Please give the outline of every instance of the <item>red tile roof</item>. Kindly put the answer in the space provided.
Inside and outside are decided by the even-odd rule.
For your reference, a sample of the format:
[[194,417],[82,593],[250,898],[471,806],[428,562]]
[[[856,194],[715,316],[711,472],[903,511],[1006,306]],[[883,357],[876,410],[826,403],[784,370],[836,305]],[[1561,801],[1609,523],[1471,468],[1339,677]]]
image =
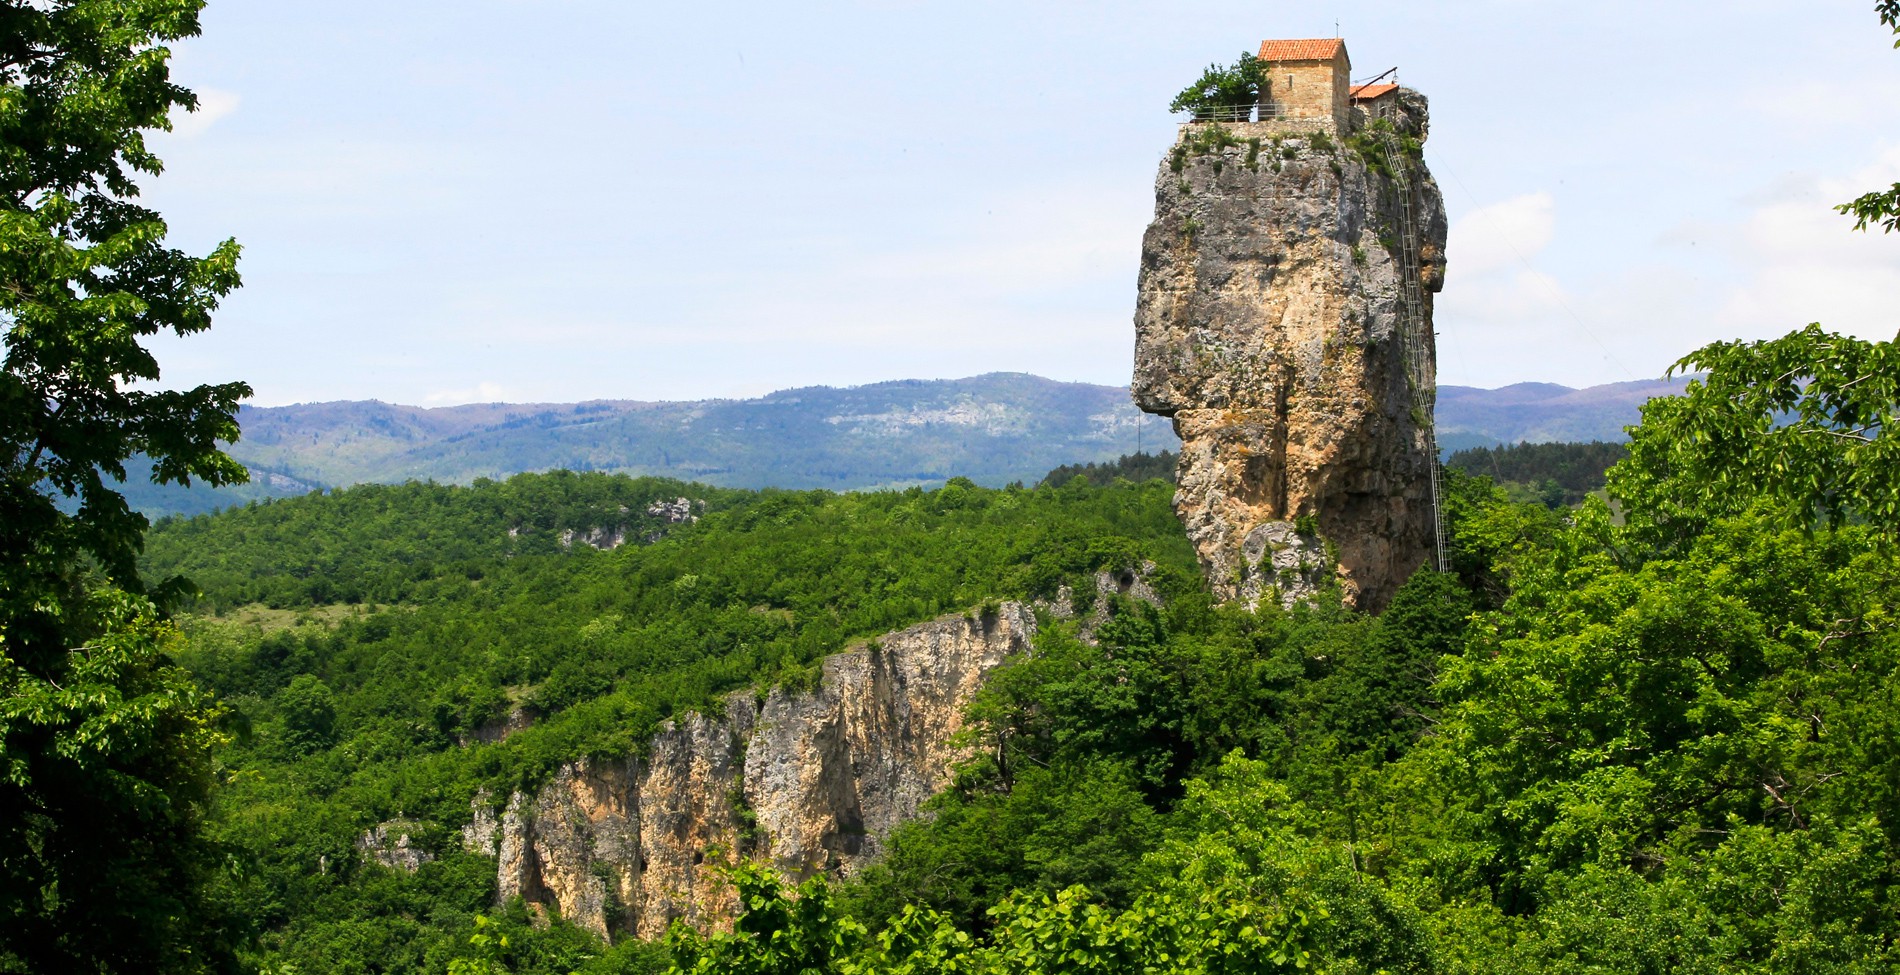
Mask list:
[[1397,90],[1398,84],[1363,84],[1351,86],[1350,97],[1354,100],[1369,100],[1379,97]]
[[1261,44],[1258,55],[1261,60],[1278,62],[1293,61],[1318,61],[1331,60],[1337,56],[1343,48],[1343,40],[1337,38],[1318,39],[1264,40]]

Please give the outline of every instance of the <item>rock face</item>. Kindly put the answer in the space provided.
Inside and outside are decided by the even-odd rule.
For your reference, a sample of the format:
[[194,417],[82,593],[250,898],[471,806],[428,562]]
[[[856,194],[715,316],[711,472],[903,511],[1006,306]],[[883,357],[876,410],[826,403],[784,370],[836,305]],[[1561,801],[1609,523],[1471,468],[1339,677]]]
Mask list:
[[571,548],[576,544],[582,544],[599,550],[610,551],[625,543],[627,536],[624,526],[603,526],[584,530],[564,529],[558,535],[559,544],[564,548]]
[[366,858],[391,869],[414,873],[423,865],[436,859],[434,854],[413,843],[411,834],[418,829],[418,825],[405,820],[390,820],[376,825],[361,835],[356,842],[356,847]]
[[1279,131],[1264,123],[1182,126],[1181,140],[1157,173],[1155,217],[1143,240],[1133,395],[1142,410],[1170,417],[1182,442],[1175,505],[1217,596],[1256,605],[1263,597],[1296,602],[1336,578],[1348,603],[1375,612],[1430,555],[1433,542],[1431,425],[1435,379],[1432,295],[1442,286],[1446,224],[1441,196],[1418,151],[1428,129],[1425,98],[1402,88],[1394,118],[1339,139]]
[[467,848],[497,856],[500,898],[523,897],[601,935],[661,936],[675,918],[706,926],[732,916],[731,891],[704,865],[708,857],[742,855],[764,858],[795,877],[826,871],[849,874],[879,852],[892,827],[917,814],[923,801],[944,786],[961,751],[950,742],[963,723],[963,709],[989,672],[1011,654],[1026,651],[1037,627],[1030,607],[1007,602],[990,615],[950,615],[884,637],[864,648],[826,658],[815,689],[771,691],[762,701],[749,692],[729,697],[723,716],[688,714],[661,727],[644,759],[566,764],[533,795],[513,793],[498,812],[493,795],[475,796],[473,821],[462,832]]

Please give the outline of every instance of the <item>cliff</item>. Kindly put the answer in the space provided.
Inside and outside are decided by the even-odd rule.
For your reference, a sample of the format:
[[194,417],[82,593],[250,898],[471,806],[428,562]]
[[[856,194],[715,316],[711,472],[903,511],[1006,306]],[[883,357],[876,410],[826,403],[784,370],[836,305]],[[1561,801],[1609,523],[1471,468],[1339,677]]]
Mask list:
[[1027,650],[1037,627],[1031,608],[1008,602],[990,614],[947,616],[885,636],[861,649],[828,657],[814,689],[775,689],[762,699],[749,692],[729,697],[723,715],[688,714],[662,727],[644,758],[570,763],[534,794],[514,793],[497,809],[495,796],[479,794],[463,838],[467,848],[497,856],[499,896],[541,905],[602,936],[660,937],[674,918],[705,925],[731,916],[730,889],[704,865],[709,854],[748,855],[766,860],[796,878],[822,870],[848,874],[877,854],[893,826],[917,814],[924,800],[944,785],[961,752],[950,742],[963,723],[963,709],[989,672],[1011,654]]
[[1156,177],[1155,215],[1142,243],[1133,397],[1142,410],[1170,417],[1182,442],[1175,505],[1217,596],[1254,605],[1264,597],[1293,603],[1336,579],[1348,603],[1376,612],[1432,552],[1433,294],[1442,286],[1446,227],[1442,198],[1419,153],[1429,126],[1425,98],[1401,89],[1394,117],[1368,127],[1362,115],[1348,138],[1276,131],[1266,124],[1187,124]]

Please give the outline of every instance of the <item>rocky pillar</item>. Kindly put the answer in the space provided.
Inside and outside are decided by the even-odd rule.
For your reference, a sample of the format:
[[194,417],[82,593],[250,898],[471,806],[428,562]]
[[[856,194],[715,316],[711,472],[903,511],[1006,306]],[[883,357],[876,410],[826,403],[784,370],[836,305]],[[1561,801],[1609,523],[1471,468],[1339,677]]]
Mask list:
[[1426,100],[1404,89],[1390,130],[1360,127],[1346,137],[1277,130],[1270,125],[1187,125],[1157,174],[1155,216],[1143,239],[1133,394],[1141,409],[1171,418],[1182,443],[1175,505],[1216,595],[1253,606],[1266,597],[1290,604],[1336,583],[1348,604],[1376,613],[1432,552],[1431,427],[1435,383],[1432,296],[1442,284],[1446,225],[1442,200],[1419,152],[1427,130]]

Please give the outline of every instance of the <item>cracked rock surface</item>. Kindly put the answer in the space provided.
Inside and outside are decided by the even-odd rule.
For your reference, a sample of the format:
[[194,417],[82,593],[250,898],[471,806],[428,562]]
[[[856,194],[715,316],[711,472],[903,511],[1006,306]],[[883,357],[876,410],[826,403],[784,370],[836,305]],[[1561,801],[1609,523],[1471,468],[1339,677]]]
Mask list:
[[477,794],[462,841],[471,850],[497,857],[498,891],[503,902],[517,896],[603,936],[661,937],[676,918],[705,929],[733,916],[732,890],[707,866],[724,855],[760,856],[795,878],[822,871],[849,875],[879,853],[894,826],[918,815],[925,799],[944,786],[964,750],[953,742],[967,704],[990,672],[1012,654],[1026,652],[1036,631],[1034,611],[1022,603],[1004,603],[989,612],[943,616],[825,659],[815,687],[731,695],[721,715],[687,713],[663,725],[641,758],[568,762],[532,794]]

